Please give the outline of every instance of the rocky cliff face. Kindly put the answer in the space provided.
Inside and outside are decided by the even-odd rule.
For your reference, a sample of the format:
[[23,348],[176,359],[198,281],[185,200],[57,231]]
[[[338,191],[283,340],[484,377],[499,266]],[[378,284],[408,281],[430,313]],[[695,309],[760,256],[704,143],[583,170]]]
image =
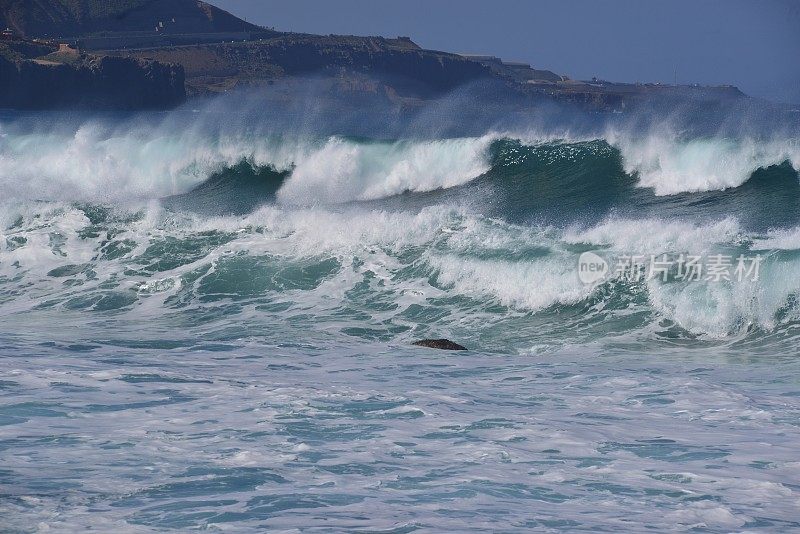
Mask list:
[[289,34],[279,37],[252,42],[164,48],[151,50],[110,52],[130,57],[155,59],[162,62],[185,65],[190,88],[200,94],[213,91],[212,82],[226,88],[294,76],[320,76],[347,77],[355,74],[366,75],[388,81],[398,93],[408,96],[430,96],[450,90],[467,82],[491,77],[491,71],[484,66],[456,55],[422,49],[407,40],[372,37],[326,36]]
[[167,65],[151,60],[114,57],[84,57],[72,64],[59,64],[32,60],[14,61],[0,56],[0,107],[23,109],[40,109],[77,108],[131,110],[136,109],[163,109],[173,107],[185,100],[184,73],[182,66]]
[[450,90],[467,82],[481,78],[487,78],[491,75],[489,70],[481,65],[456,55],[397,45],[396,41],[378,38],[319,37],[315,36],[286,36],[270,40],[268,45],[261,47],[261,51],[267,54],[272,61],[290,75],[306,74],[340,68],[416,83],[426,87],[434,92]]

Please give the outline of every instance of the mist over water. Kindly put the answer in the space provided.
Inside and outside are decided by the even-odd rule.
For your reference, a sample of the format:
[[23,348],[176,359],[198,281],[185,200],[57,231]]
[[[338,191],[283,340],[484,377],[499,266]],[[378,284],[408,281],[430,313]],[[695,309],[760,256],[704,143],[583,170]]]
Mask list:
[[[795,115],[749,103],[701,114],[694,109],[651,109],[629,114],[587,114],[552,106],[474,105],[489,88],[472,86],[413,110],[319,98],[311,82],[305,95],[230,95],[169,112],[131,115],[5,114],[0,122],[0,504],[6,527],[25,531],[38,524],[64,529],[303,528],[399,532],[473,529],[619,530],[634,524],[660,530],[796,529],[797,360],[800,276],[800,126]],[[578,278],[579,257],[590,250],[606,257],[719,256],[763,258],[757,278],[712,280],[608,279],[587,285]],[[472,349],[460,356],[409,347],[417,339],[447,337]]]

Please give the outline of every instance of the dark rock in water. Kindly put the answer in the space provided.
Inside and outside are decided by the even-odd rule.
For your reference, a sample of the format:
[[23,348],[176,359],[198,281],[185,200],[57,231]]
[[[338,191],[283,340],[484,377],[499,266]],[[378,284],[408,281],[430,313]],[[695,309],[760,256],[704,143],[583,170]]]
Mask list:
[[444,350],[453,350],[458,351],[469,350],[463,346],[446,339],[426,339],[413,343],[413,345],[417,346],[430,348]]

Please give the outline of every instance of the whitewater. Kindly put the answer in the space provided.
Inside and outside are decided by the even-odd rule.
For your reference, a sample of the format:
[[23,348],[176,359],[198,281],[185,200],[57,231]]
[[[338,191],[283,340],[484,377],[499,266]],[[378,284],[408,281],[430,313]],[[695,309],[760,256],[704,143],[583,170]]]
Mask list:
[[[721,118],[518,115],[465,124],[450,113],[456,98],[398,123],[374,120],[345,125],[317,117],[303,122],[228,97],[169,112],[130,115],[0,114],[0,530],[15,532],[96,530],[122,532],[162,530],[439,532],[444,531],[786,531],[798,529],[800,408],[798,341],[800,322],[800,132],[794,115],[728,109]],[[579,263],[588,251],[614,264],[621,258],[758,258],[759,270],[747,276],[681,278],[677,263],[662,277],[609,276],[587,283],[579,277]],[[414,347],[423,338],[449,338],[470,348],[459,354]]]

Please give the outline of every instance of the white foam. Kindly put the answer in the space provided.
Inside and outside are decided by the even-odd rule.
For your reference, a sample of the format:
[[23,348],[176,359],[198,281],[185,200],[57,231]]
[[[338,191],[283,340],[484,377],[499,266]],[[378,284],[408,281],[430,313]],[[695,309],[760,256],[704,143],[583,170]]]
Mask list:
[[558,304],[572,304],[586,299],[592,292],[594,287],[580,284],[576,272],[576,263],[567,258],[532,262],[515,262],[496,260],[475,260],[449,256],[431,258],[431,263],[438,269],[440,282],[452,287],[456,293],[483,300],[487,298],[513,308],[536,311]]
[[[682,283],[664,283],[658,279],[648,280],[646,285],[649,304],[662,316],[672,320],[682,327],[696,334],[719,338],[740,334],[753,326],[770,332],[778,326],[776,315],[800,289],[800,262],[793,261],[775,262],[767,261],[766,247],[772,248],[773,242],[764,241],[753,247],[746,257],[762,256],[758,281],[744,276],[743,280],[725,281],[701,280]],[[568,243],[593,245],[604,251],[607,256],[642,255],[646,264],[652,256],[686,254],[707,258],[711,255],[723,252],[730,254],[731,247],[739,247],[747,240],[736,219],[729,218],[705,225],[655,219],[637,220],[611,219],[586,230],[568,230],[562,239]]]
[[405,141],[390,143],[355,143],[339,138],[332,138],[320,149],[308,155],[304,160],[297,162],[297,166],[287,182],[278,193],[279,202],[293,204],[312,204],[316,202],[331,203],[381,198],[405,192],[420,192],[451,187],[469,182],[489,170],[488,149],[495,137],[487,136],[479,138],[451,139],[427,141]]
[[184,192],[208,178],[215,172],[245,160],[257,165],[270,165],[280,170],[297,169],[279,195],[283,202],[297,204],[373,199],[408,191],[424,191],[455,186],[473,179],[488,170],[487,150],[494,137],[367,143],[337,137],[317,139],[271,135],[263,132],[229,133],[204,129],[204,122],[192,123],[184,119],[151,124],[138,120],[117,123],[94,120],[75,125],[42,125],[32,130],[8,128],[0,140],[0,187],[9,198],[90,201],[114,201],[157,198]]
[[[77,233],[89,223],[84,214],[69,205],[30,204],[22,226],[6,235],[24,235],[26,245],[1,251],[3,272],[11,277],[21,269],[38,282],[28,305],[35,305],[37,291],[58,291],[62,280],[45,276],[53,268],[90,262],[97,277],[89,286],[120,277],[153,307],[158,301],[181,289],[181,275],[231,255],[283,257],[289,260],[327,256],[338,258],[342,268],[335,278],[325,282],[320,294],[333,305],[370,272],[401,306],[422,302],[433,295],[457,294],[527,312],[580,302],[590,297],[596,286],[581,284],[576,271],[581,245],[590,245],[610,257],[630,254],[651,255],[684,253],[705,256],[746,242],[737,221],[730,218],[706,225],[652,219],[642,220],[610,219],[586,230],[522,227],[480,217],[459,209],[437,206],[414,213],[358,209],[335,211],[329,209],[265,206],[246,216],[209,218],[171,214],[154,206],[136,221],[124,224],[116,238],[134,241],[136,247],[121,261],[94,261],[100,242],[79,238]],[[800,262],[762,263],[760,281],[731,283],[700,281],[681,284],[651,280],[646,284],[647,298],[652,309],[695,334],[716,337],[735,336],[753,325],[768,331],[778,327],[776,315],[800,288]],[[152,244],[168,236],[181,239],[206,230],[236,234],[236,239],[214,248],[197,261],[147,278],[125,276],[126,264]],[[395,274],[409,266],[401,255],[415,248],[414,263],[425,273],[436,273],[437,284],[430,285],[427,274],[413,280],[398,281]],[[51,235],[64,235],[63,245],[55,249]]]
[[685,192],[696,192],[726,189],[739,186],[746,182],[755,170],[790,161],[795,169],[800,169],[800,146],[797,139],[756,140],[751,138],[735,139],[723,137],[713,137],[685,139],[680,135],[667,130],[663,132],[651,132],[643,136],[639,136],[611,131],[606,134],[607,141],[620,150],[626,172],[639,176],[639,186],[652,188],[656,195],[670,195]]
[[183,192],[207,179],[212,173],[245,160],[261,165],[271,164],[283,170],[312,149],[313,143],[306,140],[251,136],[226,136],[192,127],[181,128],[179,124],[143,125],[136,123],[111,124],[95,121],[80,124],[75,130],[64,126],[53,131],[41,130],[9,133],[5,139],[0,140],[0,186],[8,197],[20,199],[68,200],[77,201],[115,201],[156,198]]
[[795,228],[770,230],[766,235],[753,240],[753,248],[761,250],[796,250],[800,249],[800,227],[793,227]]
[[574,244],[588,244],[600,247],[610,246],[619,253],[640,254],[647,256],[671,252],[691,252],[695,254],[702,253],[714,245],[726,243],[731,244],[739,240],[741,236],[741,230],[738,221],[732,217],[711,223],[702,224],[689,222],[652,218],[638,220],[613,218],[588,229],[569,229],[565,232],[564,241]]

